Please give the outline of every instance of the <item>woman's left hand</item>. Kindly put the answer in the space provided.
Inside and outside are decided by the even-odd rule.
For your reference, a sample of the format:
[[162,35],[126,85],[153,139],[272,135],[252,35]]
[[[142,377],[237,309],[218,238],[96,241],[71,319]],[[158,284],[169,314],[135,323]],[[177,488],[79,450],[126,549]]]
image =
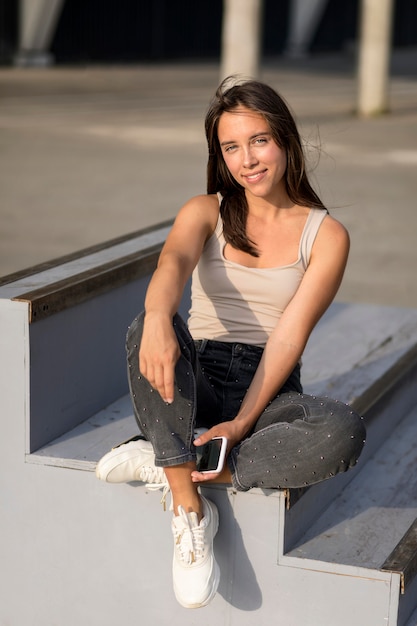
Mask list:
[[[208,442],[215,437],[225,437],[227,440],[227,448],[225,460],[225,467],[226,465],[226,459],[231,449],[237,445],[244,437],[246,433],[242,429],[240,424],[235,420],[223,422],[216,425],[194,440],[194,444],[197,446],[201,446]],[[213,480],[219,477],[219,473],[213,473],[193,471],[191,475],[193,482],[203,482]]]

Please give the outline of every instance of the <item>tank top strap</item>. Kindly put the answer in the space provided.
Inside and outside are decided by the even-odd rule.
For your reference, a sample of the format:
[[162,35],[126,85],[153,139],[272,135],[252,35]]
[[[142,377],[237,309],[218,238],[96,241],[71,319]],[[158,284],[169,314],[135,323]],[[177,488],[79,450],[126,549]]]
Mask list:
[[323,220],[328,213],[326,209],[318,209],[312,208],[309,213],[302,235],[300,243],[300,255],[305,271],[310,261],[311,251],[317,234]]
[[[223,221],[219,210],[219,213],[214,233],[217,239],[223,238]],[[223,197],[220,192],[217,192],[217,196],[219,204],[219,208],[220,208]]]

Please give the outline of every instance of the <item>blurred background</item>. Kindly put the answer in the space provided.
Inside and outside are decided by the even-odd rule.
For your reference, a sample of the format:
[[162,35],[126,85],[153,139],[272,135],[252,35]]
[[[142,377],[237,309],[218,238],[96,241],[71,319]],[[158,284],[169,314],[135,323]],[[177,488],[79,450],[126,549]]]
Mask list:
[[304,141],[314,184],[332,213],[348,227],[352,241],[351,257],[338,300],[417,307],[416,270],[417,256],[417,0],[134,0],[0,0],[0,277],[172,218],[191,195],[205,192],[206,149],[202,122],[210,99],[222,76],[235,72],[265,80],[281,93],[293,109]]

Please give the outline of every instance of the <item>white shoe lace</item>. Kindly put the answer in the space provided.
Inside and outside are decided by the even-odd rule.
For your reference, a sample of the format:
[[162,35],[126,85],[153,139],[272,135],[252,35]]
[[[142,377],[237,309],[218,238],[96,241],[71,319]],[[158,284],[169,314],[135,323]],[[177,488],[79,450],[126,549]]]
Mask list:
[[146,488],[152,491],[156,491],[160,489],[163,489],[161,501],[164,511],[166,510],[166,497],[170,490],[170,488],[163,468],[155,466],[141,466],[139,474],[139,480],[145,483]]
[[176,528],[174,534],[175,541],[178,551],[180,560],[184,562],[185,564],[190,565],[198,561],[203,554],[204,544],[204,528],[199,525],[196,512],[187,514],[181,505],[178,509],[179,516],[183,525],[180,529]]
[[163,467],[151,466],[141,466],[139,473],[139,480],[150,485],[154,485],[156,489],[160,488],[166,485],[167,481]]

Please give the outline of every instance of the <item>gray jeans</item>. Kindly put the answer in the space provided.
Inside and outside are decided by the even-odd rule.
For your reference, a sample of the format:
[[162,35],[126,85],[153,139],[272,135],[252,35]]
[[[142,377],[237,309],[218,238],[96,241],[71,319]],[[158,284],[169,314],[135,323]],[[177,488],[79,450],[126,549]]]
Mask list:
[[[144,436],[154,445],[156,466],[172,466],[195,460],[194,428],[204,426],[208,428],[219,422],[234,419],[262,355],[262,348],[248,345],[207,340],[194,341],[181,317],[176,314],[173,323],[182,353],[176,366],[174,402],[166,404],[139,371],[138,354],[143,328],[143,313],[134,320],[129,328],[126,341],[130,390],[137,422]],[[276,397],[266,408],[245,440],[231,450],[228,461],[234,487],[242,492],[253,487],[268,488],[295,488],[317,483],[355,466],[364,444],[366,434],[362,418],[346,404],[326,397],[316,397],[303,393],[300,381],[300,368],[297,366]]]

